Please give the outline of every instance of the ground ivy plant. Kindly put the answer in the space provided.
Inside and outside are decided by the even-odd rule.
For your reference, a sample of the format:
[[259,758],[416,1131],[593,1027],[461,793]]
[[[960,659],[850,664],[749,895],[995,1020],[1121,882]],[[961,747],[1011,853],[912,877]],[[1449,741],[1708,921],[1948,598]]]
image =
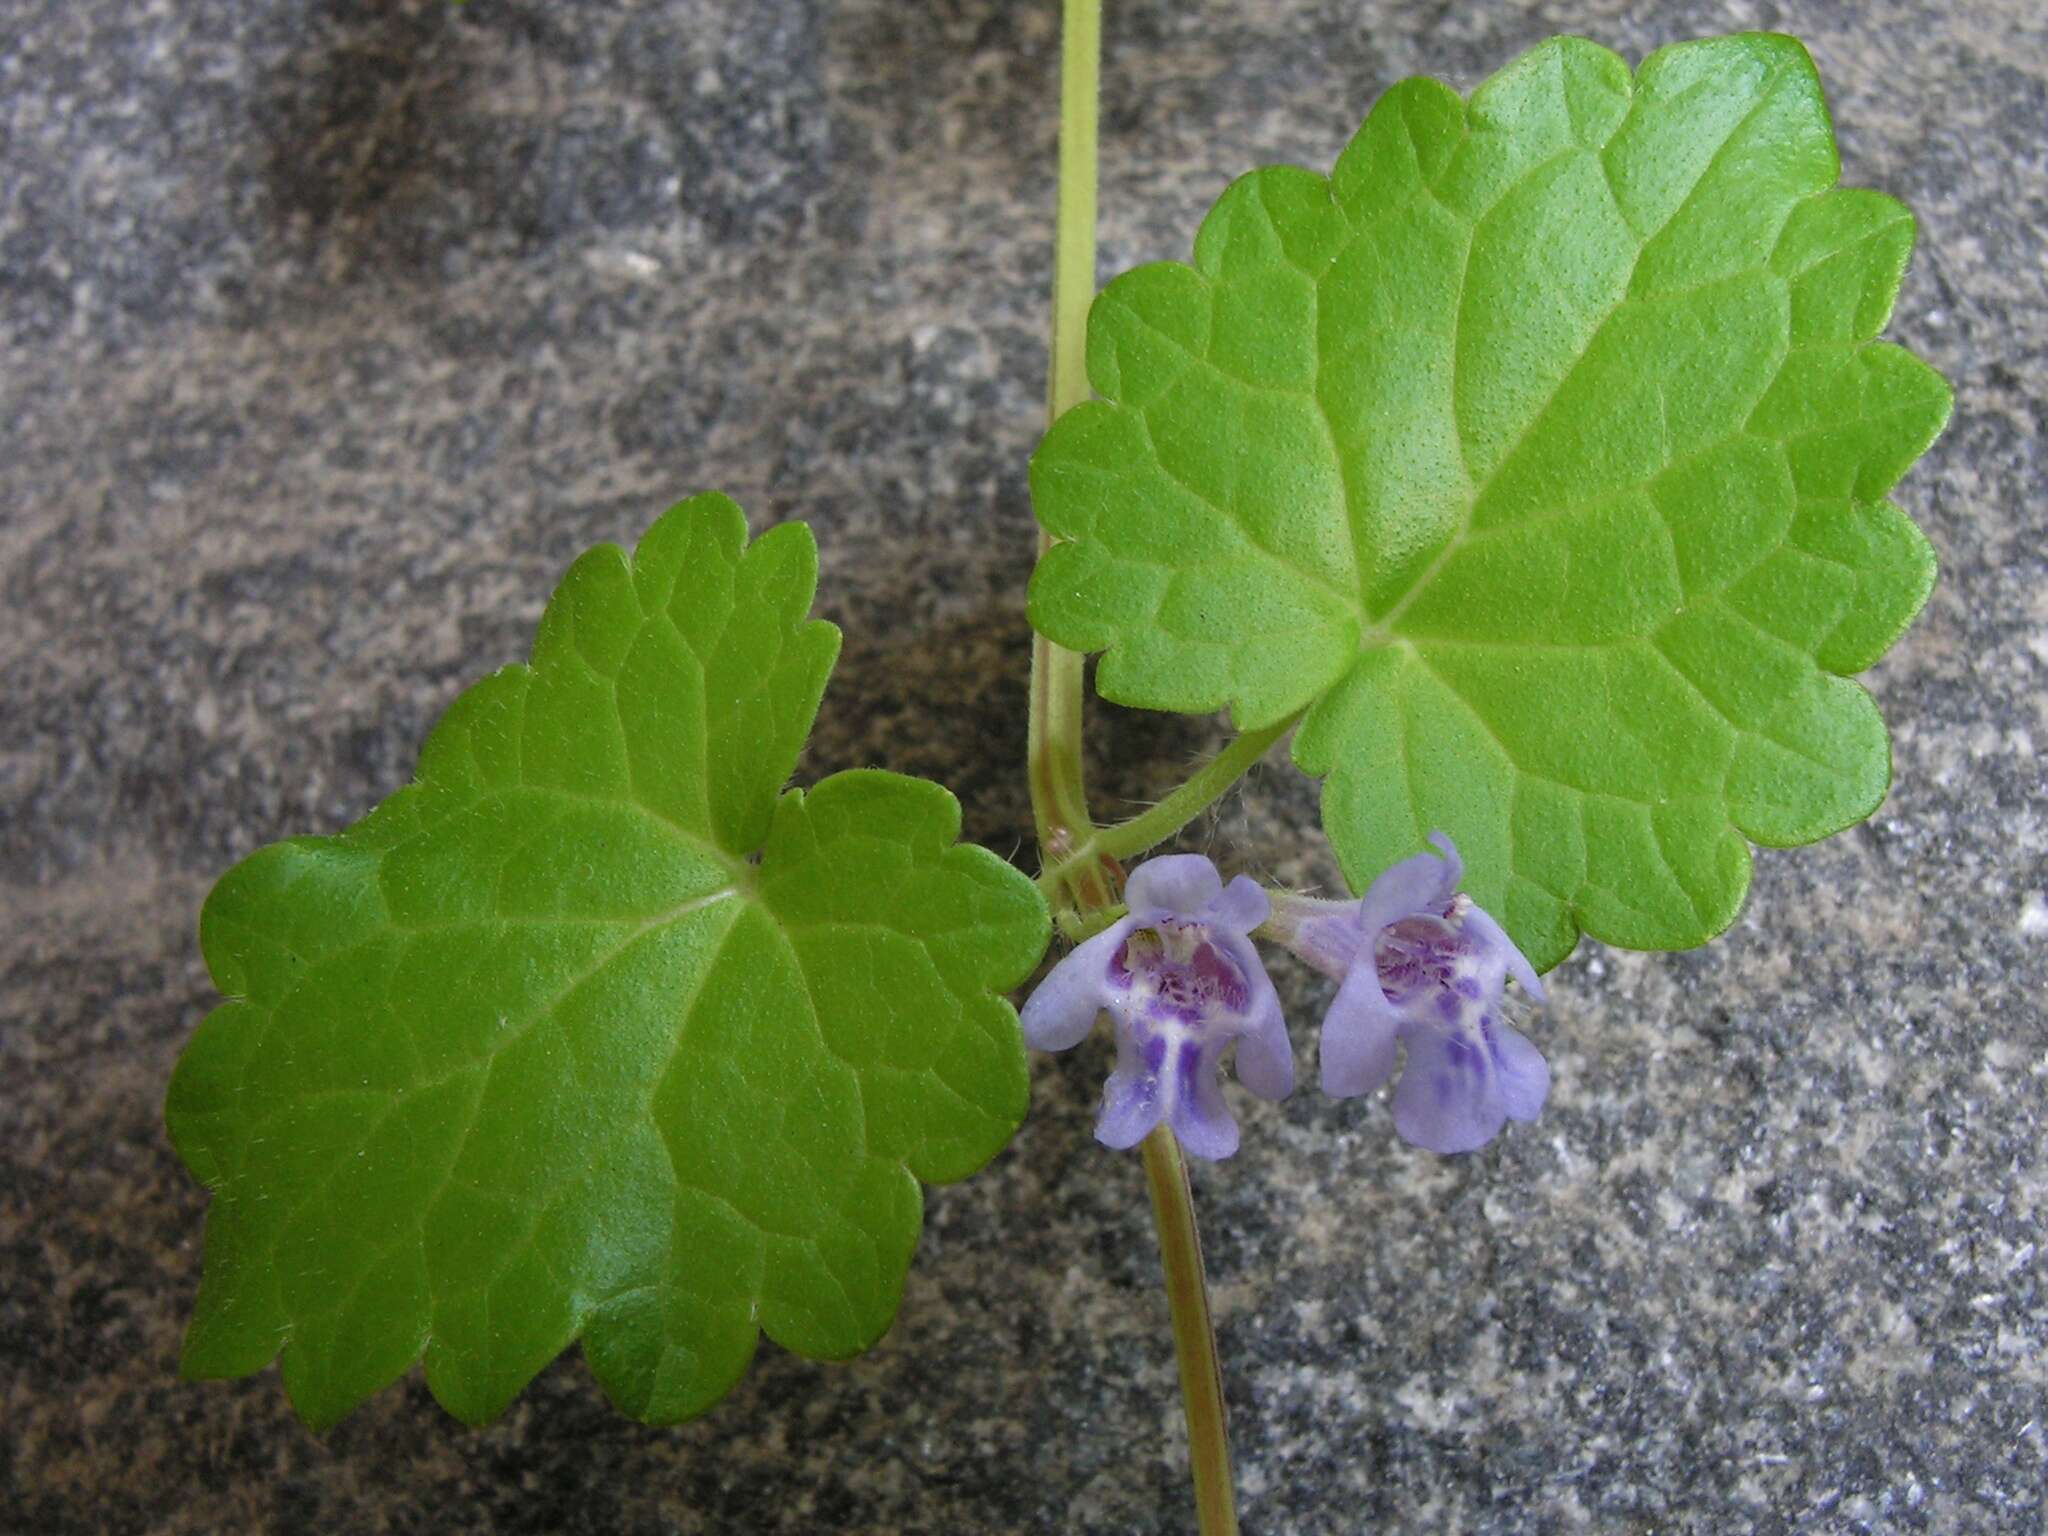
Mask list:
[[[1116,1042],[1097,1133],[1110,1148],[1142,1147],[1160,1227],[1204,1530],[1235,1529],[1220,1392],[1182,1154],[1226,1158],[1259,1123],[1232,1112],[1224,1071],[1267,1100],[1293,1092],[1297,1052],[1258,946],[1287,949],[1338,983],[1315,1053],[1320,1090],[1347,1099],[1392,1084],[1390,1130],[1445,1156],[1473,1151],[1543,1109],[1549,1069],[1511,1015],[1583,934],[1638,949],[1697,946],[1733,922],[1749,883],[1750,846],[1811,843],[1871,814],[1890,780],[1885,726],[1856,681],[1912,620],[1935,577],[1929,543],[1886,495],[1946,422],[1949,389],[1924,363],[1880,340],[1914,239],[1911,215],[1883,194],[1844,189],[1817,73],[1798,42],[1761,34],[1680,43],[1630,68],[1593,42],[1554,39],[1463,96],[1428,78],[1387,90],[1327,175],[1268,167],[1232,183],[1202,223],[1192,254],[1093,285],[1097,4],[1066,0],[1051,426],[1030,464],[1042,554],[1029,588],[1034,650],[1029,772],[1041,851],[1037,879],[958,839],[959,807],[942,786],[876,771],[787,788],[839,649],[833,626],[810,618],[817,555],[801,523],[750,534],[732,501],[702,494],[661,516],[632,553],[602,545],[572,566],[544,615],[531,660],[470,687],[427,739],[416,779],[347,831],[265,847],[222,877],[203,910],[200,939],[223,996],[177,1064],[167,1114],[180,1156],[213,1193],[187,1372],[239,1376],[277,1359],[294,1406],[323,1427],[420,1362],[435,1398],[464,1421],[488,1420],[573,1340],[622,1411],[661,1424],[708,1409],[742,1374],[760,1335],[821,1360],[855,1356],[889,1328],[919,1235],[922,1183],[965,1178],[1001,1151],[1027,1112],[1026,1050],[1076,1047],[1106,1013]],[[1141,862],[1290,734],[1352,899],[1269,891],[1189,854]],[[1122,825],[1095,825],[1080,776],[1081,655],[1093,651],[1104,697],[1147,709],[1230,714],[1236,739],[1158,806]],[[1044,959],[1055,927],[1071,945],[1017,1015],[1007,997]]]

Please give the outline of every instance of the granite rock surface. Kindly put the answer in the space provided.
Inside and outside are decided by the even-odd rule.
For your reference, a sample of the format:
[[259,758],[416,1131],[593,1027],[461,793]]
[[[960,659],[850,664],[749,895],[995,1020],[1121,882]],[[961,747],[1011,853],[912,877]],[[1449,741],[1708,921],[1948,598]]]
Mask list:
[[[167,1146],[159,1105],[174,1056],[214,999],[193,941],[196,909],[214,875],[266,840],[340,827],[407,779],[423,731],[467,679],[522,656],[555,576],[587,544],[630,539],[684,492],[723,487],[762,525],[803,516],[823,546],[822,608],[848,639],[802,777],[866,763],[944,778],[966,803],[967,835],[1025,858],[1023,582],[1033,546],[1023,467],[1042,420],[1057,30],[1050,2],[434,0],[0,0],[0,1377],[0,1532],[1172,1532],[1193,1525],[1170,1347],[1139,1168],[1089,1139],[1102,1044],[1037,1063],[1033,1117],[987,1173],[933,1192],[898,1326],[872,1356],[827,1367],[765,1347],[747,1381],[706,1419],[653,1431],[612,1413],[571,1351],[489,1429],[457,1426],[411,1377],[320,1439],[293,1421],[274,1375],[194,1386],[175,1375],[206,1199]],[[2048,18],[2029,0],[1465,4],[1110,0],[1105,67],[1102,270],[1184,253],[1198,214],[1236,171],[1276,160],[1326,168],[1376,94],[1413,72],[1471,84],[1553,31],[1581,31],[1635,58],[1666,41],[1757,25],[1801,34],[1829,83],[1848,182],[1903,196],[1922,235],[1892,332],[1955,382],[1955,422],[1898,494],[1939,548],[1945,571],[1926,616],[1868,679],[1896,733],[1897,785],[1873,821],[1812,850],[1761,853],[1746,916],[1704,951],[1655,957],[1581,945],[1535,1027],[1557,1082],[1544,1117],[1473,1158],[1437,1159],[1396,1142],[1382,1101],[1248,1106],[1244,1153],[1198,1180],[1250,1531],[2038,1533],[2048,1517],[2048,804],[2039,752],[2048,731]],[[1327,887],[1310,786],[1276,761],[1189,840],[1235,868]],[[1097,708],[1092,774],[1106,808],[1158,797],[1220,728]],[[1281,968],[1297,1022],[1320,1010],[1324,984]]]

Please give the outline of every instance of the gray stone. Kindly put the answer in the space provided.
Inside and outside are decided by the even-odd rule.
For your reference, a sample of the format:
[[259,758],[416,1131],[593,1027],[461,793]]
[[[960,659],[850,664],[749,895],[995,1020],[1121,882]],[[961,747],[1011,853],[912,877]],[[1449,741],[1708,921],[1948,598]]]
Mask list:
[[[1050,4],[696,3],[0,0],[0,720],[0,1529],[27,1531],[1178,1531],[1193,1523],[1171,1354],[1139,1168],[1088,1138],[1103,1046],[1037,1063],[1033,1117],[983,1176],[937,1191],[897,1329],[861,1362],[819,1366],[766,1346],[744,1385],[703,1421],[650,1431],[610,1411],[571,1352],[486,1431],[460,1428],[409,1378],[321,1440],[294,1423],[274,1376],[191,1386],[174,1369],[199,1270],[203,1194],[166,1145],[159,1104],[173,1058],[213,999],[192,936],[198,901],[221,868],[271,838],[338,828],[406,780],[421,734],[466,680],[522,655],[553,579],[590,542],[631,539],[672,499],[716,485],[765,523],[811,519],[846,651],[802,775],[871,763],[945,778],[965,800],[969,835],[1025,857],[1023,584],[1033,544],[1022,468],[1041,424],[1057,41]],[[1417,71],[1470,84],[1552,30],[1574,28],[1626,52],[1745,25],[1794,30],[1815,49],[1840,125],[1846,181],[1905,197],[1923,240],[1892,332],[1955,381],[1955,425],[1899,491],[1945,561],[1929,612],[1869,680],[1897,734],[1897,786],[1871,823],[1811,850],[1762,853],[1745,918],[1707,950],[1661,957],[1581,947],[1534,1027],[1557,1079],[1545,1116],[1476,1157],[1439,1161],[1395,1141],[1383,1102],[1252,1105],[1242,1155],[1198,1176],[1248,1528],[1273,1531],[2038,1532],[2048,1477],[2048,1259],[2043,1252],[2048,832],[2038,742],[2048,737],[2048,164],[2048,23],[2024,0],[1432,6],[1292,0],[1240,7],[1112,0],[1103,141],[1103,270],[1184,252],[1197,217],[1235,171],[1275,159],[1326,167],[1378,91]],[[1191,841],[1255,872],[1328,883],[1310,786],[1275,764]],[[1106,809],[1161,795],[1217,727],[1095,708],[1094,785]],[[1282,971],[1298,1025],[1324,1001],[1320,983]]]

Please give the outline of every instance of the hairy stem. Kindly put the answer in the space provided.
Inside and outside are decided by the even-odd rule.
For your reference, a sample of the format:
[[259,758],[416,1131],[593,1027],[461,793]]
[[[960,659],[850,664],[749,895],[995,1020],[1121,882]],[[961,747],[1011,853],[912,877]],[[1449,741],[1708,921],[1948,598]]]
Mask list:
[[1158,1233],[1189,1434],[1191,1464],[1200,1536],[1235,1536],[1238,1530],[1222,1385],[1192,1199],[1184,1157],[1172,1130],[1162,1123],[1144,1140],[1142,1152]]

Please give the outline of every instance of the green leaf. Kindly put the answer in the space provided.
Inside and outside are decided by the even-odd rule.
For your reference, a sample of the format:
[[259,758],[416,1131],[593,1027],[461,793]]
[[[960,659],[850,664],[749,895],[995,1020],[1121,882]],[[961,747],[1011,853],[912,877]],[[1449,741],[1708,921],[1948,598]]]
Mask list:
[[471,1423],[494,1417],[539,1369],[578,1336],[602,1387],[626,1413],[660,1423],[702,1412],[741,1376],[761,1331],[805,1356],[844,1359],[875,1343],[891,1322],[920,1226],[922,1181],[961,1179],[1007,1144],[1027,1106],[1022,1038],[1003,990],[1024,980],[1048,943],[1048,913],[1032,882],[981,848],[956,845],[958,805],[942,787],[881,772],[840,773],[805,794],[785,790],[839,646],[834,627],[807,619],[817,560],[807,528],[784,524],[752,542],[732,501],[704,495],[667,513],[629,557],[603,545],[576,562],[547,609],[530,665],[504,669],[462,694],[427,741],[417,779],[343,834],[268,846],[224,875],[204,908],[201,943],[226,1002],[205,1020],[174,1073],[167,1115],[180,1156],[212,1190],[203,1285],[184,1353],[189,1375],[244,1375],[279,1353],[292,1402],[317,1427],[332,1423],[421,1358],[436,1399]]
[[1097,686],[1123,704],[1198,713],[1228,707],[1245,730],[1306,713],[1293,756],[1324,783],[1323,823],[1355,888],[1444,828],[1466,856],[1470,888],[1543,967],[1567,955],[1580,930],[1634,948],[1688,947],[1729,925],[1748,887],[1749,846],[1808,843],[1869,815],[1889,785],[1889,742],[1870,697],[1846,676],[1871,664],[1919,610],[1934,577],[1929,544],[1884,495],[1945,424],[1951,397],[1942,379],[1903,350],[1872,340],[1889,316],[1914,234],[1910,215],[1889,197],[1844,189],[1818,79],[1802,46],[1786,37],[1749,35],[1678,45],[1651,56],[1635,77],[1608,51],[1572,38],[1541,45],[1464,99],[1432,80],[1404,81],[1381,99],[1330,175],[1266,168],[1231,185],[1201,227],[1193,267],[1163,262],[1124,274],[1093,305],[1087,358],[1099,400],[1071,411],[1049,431],[1031,466],[1037,516],[1056,539],[1031,584],[1031,618],[1055,642],[1103,655]]

